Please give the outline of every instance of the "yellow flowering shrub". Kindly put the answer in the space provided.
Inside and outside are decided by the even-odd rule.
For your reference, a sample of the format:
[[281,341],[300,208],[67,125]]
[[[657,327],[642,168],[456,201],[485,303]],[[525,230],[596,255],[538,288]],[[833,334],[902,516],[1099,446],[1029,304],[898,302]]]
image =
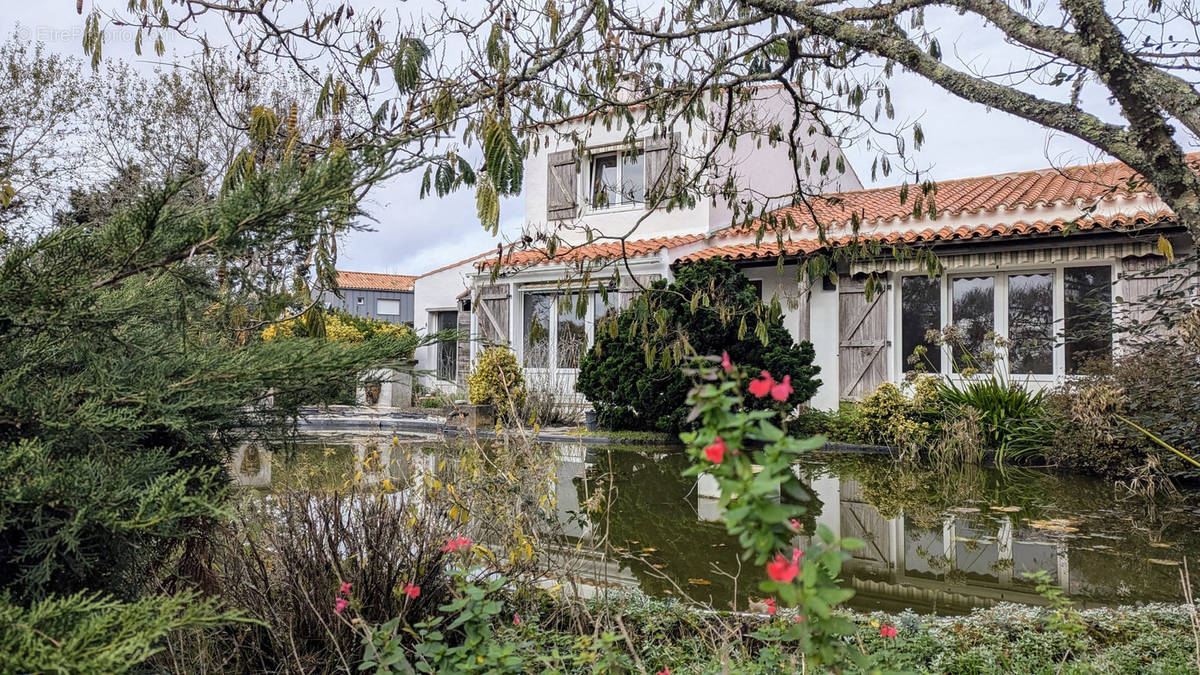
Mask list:
[[489,347],[478,358],[468,378],[468,387],[469,399],[472,404],[493,406],[499,415],[508,414],[515,410],[519,413],[524,409],[526,396],[524,376],[514,353],[509,349],[502,347]]

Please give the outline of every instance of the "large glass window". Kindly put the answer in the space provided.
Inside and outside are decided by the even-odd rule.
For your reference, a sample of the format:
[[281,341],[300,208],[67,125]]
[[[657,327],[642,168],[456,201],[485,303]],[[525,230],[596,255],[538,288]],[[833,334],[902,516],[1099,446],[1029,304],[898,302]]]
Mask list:
[[990,276],[958,277],[952,280],[952,323],[960,333],[961,345],[954,348],[954,361],[957,369],[974,368],[987,371],[993,349],[990,337],[994,332],[995,321],[994,317],[995,279]]
[[1088,362],[1094,360],[1105,360],[1111,357],[1112,341],[1112,272],[1109,266],[1070,267],[1064,270],[1064,336],[1067,373],[1076,373]]
[[1008,277],[1008,316],[1009,366],[1013,374],[1053,375],[1053,276],[1049,273],[1032,273],[1028,274],[1013,274]]
[[643,202],[645,190],[644,157],[643,153],[627,152],[612,152],[594,155],[591,160],[592,200],[592,208],[602,208]]
[[551,309],[556,299],[556,295],[539,293],[524,295],[524,363],[526,367],[543,368],[549,367],[550,334],[551,326]]
[[576,295],[568,295],[562,297],[559,304],[556,348],[556,365],[561,368],[577,368],[583,352],[586,348],[587,343],[586,330],[583,312],[584,308],[579,306],[580,297]]
[[[926,342],[926,335],[929,331],[940,329],[941,313],[941,278],[930,278],[922,276],[908,276],[901,279],[902,325],[902,354],[905,370],[916,369],[919,364],[927,371],[937,373],[941,371],[941,348],[935,344],[931,345]],[[909,362],[918,346],[926,346],[926,352],[915,364]]]

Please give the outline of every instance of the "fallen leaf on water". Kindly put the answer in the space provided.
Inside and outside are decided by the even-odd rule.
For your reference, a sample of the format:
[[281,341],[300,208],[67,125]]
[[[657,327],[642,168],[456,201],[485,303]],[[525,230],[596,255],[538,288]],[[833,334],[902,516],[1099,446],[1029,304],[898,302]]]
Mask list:
[[962,514],[966,514],[979,513],[980,509],[973,507],[956,507],[958,508],[949,509],[953,512]]
[[644,547],[640,550],[642,550],[642,552],[656,552],[657,550],[656,548],[650,547]]
[[724,543],[714,543],[716,544],[711,544],[710,547],[724,547],[727,545]]
[[1020,511],[1021,509],[1020,507],[1012,506],[991,506],[990,509],[994,511],[1004,512],[1009,513]]
[[654,563],[650,565],[657,569],[664,569],[667,565],[663,563]]
[[711,581],[706,579],[700,578],[689,578],[688,582],[695,585],[711,585]]
[[1057,532],[1065,532],[1063,533],[1077,532],[1078,528],[1072,526],[1071,521],[1064,519],[1053,519],[1051,520],[1032,520],[1028,521],[1029,525],[1034,528]]
[[1153,564],[1167,566],[1179,566],[1180,563],[1178,561],[1158,559],[1151,558],[1147,561]]
[[1172,548],[1174,544],[1170,544],[1161,542],[1152,542],[1150,545],[1157,548]]

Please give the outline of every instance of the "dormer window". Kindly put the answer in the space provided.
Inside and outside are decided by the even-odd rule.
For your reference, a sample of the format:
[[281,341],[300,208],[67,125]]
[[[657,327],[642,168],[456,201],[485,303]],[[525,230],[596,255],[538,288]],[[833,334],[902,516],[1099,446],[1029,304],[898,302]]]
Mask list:
[[639,152],[608,152],[594,155],[591,159],[591,205],[593,209],[603,209],[644,203],[645,189],[644,154]]

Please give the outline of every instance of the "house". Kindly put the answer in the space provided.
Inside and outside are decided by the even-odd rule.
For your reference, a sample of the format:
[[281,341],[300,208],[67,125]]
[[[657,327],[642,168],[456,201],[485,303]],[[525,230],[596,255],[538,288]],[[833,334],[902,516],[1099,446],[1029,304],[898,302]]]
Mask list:
[[476,272],[475,263],[483,257],[496,254],[496,250],[489,250],[417,276],[414,281],[414,303],[421,310],[416,318],[418,333],[426,336],[449,331],[458,331],[453,338],[419,346],[416,350],[418,381],[426,390],[438,390],[450,393],[465,391],[473,352],[471,339],[472,327],[470,282]]
[[326,307],[342,309],[353,315],[367,317],[412,326],[414,321],[414,276],[404,275],[371,273],[337,270],[337,293],[327,289],[321,293],[320,302]]
[[[649,281],[671,277],[679,266],[709,258],[727,259],[753,280],[765,298],[779,297],[792,337],[813,342],[823,383],[811,403],[826,410],[871,392],[883,381],[900,382],[929,331],[952,325],[963,331],[967,354],[983,352],[994,335],[1009,341],[996,366],[1033,385],[1052,383],[1077,372],[1088,359],[1109,356],[1120,341],[1113,326],[1141,317],[1118,301],[1143,297],[1171,280],[1163,270],[1162,241],[1183,257],[1192,254],[1191,241],[1162,202],[1122,163],[1102,163],[942,181],[935,185],[864,189],[834,141],[818,134],[805,138],[805,153],[841,170],[798,177],[785,145],[767,143],[754,131],[734,145],[714,142],[714,130],[701,124],[633,128],[596,117],[569,121],[548,130],[527,159],[525,193],[526,244],[461,261],[439,307],[451,309],[450,290],[459,302],[454,322],[473,338],[455,351],[459,370],[489,342],[512,346],[530,378],[578,404],[573,386],[580,356],[593,340],[597,319],[615,307],[623,307]],[[764,120],[760,127],[792,126],[791,109],[779,91],[765,88],[739,114]],[[711,188],[731,185],[757,196],[768,208],[750,223]],[[926,369],[952,375],[957,352],[927,344]],[[709,183],[690,190],[711,197],[675,200],[671,186],[689,174]],[[827,262],[830,272],[817,279],[805,272],[817,258]],[[793,202],[801,181],[808,197],[802,205]],[[580,317],[576,303],[582,294],[589,309]],[[810,120],[795,126],[821,128]]]

